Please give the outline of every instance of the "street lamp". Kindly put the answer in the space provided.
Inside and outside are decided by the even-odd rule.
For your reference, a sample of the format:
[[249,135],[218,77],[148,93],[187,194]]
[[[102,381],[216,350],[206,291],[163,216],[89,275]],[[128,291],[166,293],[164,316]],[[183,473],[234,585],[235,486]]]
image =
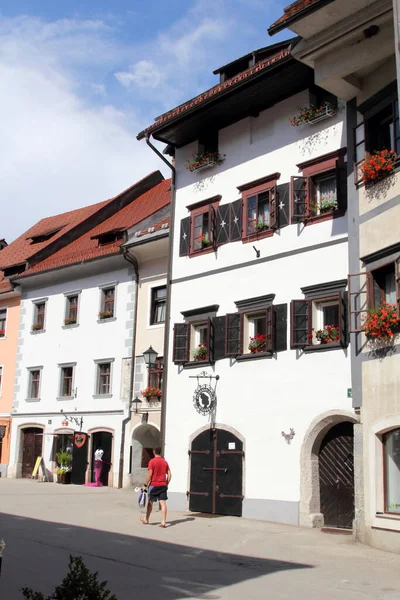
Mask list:
[[132,403],[134,406],[134,413],[137,414],[138,414],[141,403],[142,405],[142,400],[136,396],[132,402]]
[[148,368],[152,368],[156,366],[156,362],[158,354],[151,346],[144,352],[143,351],[143,355],[145,362],[145,363]]

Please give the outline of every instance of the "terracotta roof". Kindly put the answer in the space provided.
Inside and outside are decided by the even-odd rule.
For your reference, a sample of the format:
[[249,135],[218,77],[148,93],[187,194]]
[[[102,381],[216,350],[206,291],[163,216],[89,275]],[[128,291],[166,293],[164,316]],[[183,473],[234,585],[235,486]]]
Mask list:
[[163,181],[131,202],[126,206],[88,232],[18,276],[17,280],[36,273],[55,269],[93,259],[120,253],[120,247],[124,240],[120,239],[100,247],[98,237],[106,233],[114,231],[126,231],[161,209],[170,203],[170,193],[171,179]]
[[8,279],[4,278],[4,275],[2,271],[0,271],[0,294],[8,292],[13,290],[13,286],[12,285]]
[[168,230],[170,225],[170,217],[168,216],[150,226],[142,230],[139,230],[134,233],[134,237],[138,238],[151,234],[164,230]]
[[290,54],[289,47],[286,48],[259,62],[254,66],[229,79],[222,83],[220,83],[185,103],[164,114],[157,118],[155,123],[148,127],[137,135],[137,139],[140,140],[162,125],[180,116],[190,110],[195,108],[209,100],[218,96],[229,89],[241,84],[245,80],[275,63],[285,58]]
[[[50,217],[44,218],[6,247],[0,253],[0,268],[6,268],[24,262],[41,250],[69,231],[74,227],[86,219],[90,217],[109,202],[111,200],[107,200],[102,202],[76,210]],[[32,244],[32,237],[36,237],[58,229],[58,231],[49,239],[42,242]]]
[[286,28],[291,23],[292,23],[306,15],[317,10],[326,4],[333,2],[335,0],[296,0],[296,1],[287,6],[284,10],[284,14],[268,28],[269,35],[272,35]]

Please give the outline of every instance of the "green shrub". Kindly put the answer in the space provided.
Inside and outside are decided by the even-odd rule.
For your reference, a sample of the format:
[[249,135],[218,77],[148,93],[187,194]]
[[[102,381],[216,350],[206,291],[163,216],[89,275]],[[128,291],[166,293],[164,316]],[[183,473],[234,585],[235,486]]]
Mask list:
[[66,451],[61,451],[56,454],[57,462],[60,468],[67,468],[71,465],[72,459],[72,454]]
[[23,597],[27,600],[117,600],[116,596],[106,589],[107,583],[106,581],[100,583],[98,580],[98,572],[91,573],[85,565],[81,557],[74,557],[70,554],[69,563],[69,569],[68,573],[60,585],[56,587],[52,595],[45,598],[42,593],[36,592],[29,588],[22,588]]

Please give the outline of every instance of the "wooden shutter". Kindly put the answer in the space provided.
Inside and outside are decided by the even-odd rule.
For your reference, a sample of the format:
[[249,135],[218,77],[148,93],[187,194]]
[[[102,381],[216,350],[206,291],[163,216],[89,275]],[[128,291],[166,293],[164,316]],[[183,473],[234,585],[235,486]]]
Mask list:
[[[348,279],[348,333],[361,333],[361,316],[366,314],[368,309],[368,288],[370,284],[368,282],[368,275],[373,276],[369,273],[363,272],[361,273],[349,274]],[[360,278],[365,280],[361,286],[359,282]]]
[[360,168],[365,158],[366,153],[365,140],[365,124],[363,120],[361,123],[354,128],[354,181],[356,185],[362,182],[362,177]]
[[276,183],[269,191],[269,205],[270,227],[271,229],[275,229],[278,227],[277,204],[277,192]]
[[219,246],[229,242],[230,218],[231,204],[225,204],[220,206],[216,207],[216,246]]
[[290,182],[281,184],[276,188],[277,193],[276,197],[277,211],[277,225],[280,229],[290,224]]
[[237,241],[242,239],[242,200],[240,199],[230,204],[230,236],[229,241],[232,242]]
[[400,256],[396,258],[395,263],[395,268],[396,288],[396,300],[397,306],[398,318],[400,318]]
[[242,345],[242,332],[243,328],[242,323],[242,315],[239,313],[226,314],[226,356],[237,356],[243,353]]
[[336,163],[336,178],[337,192],[338,208],[341,210],[346,210],[347,206],[347,164],[340,164],[339,159]]
[[274,306],[275,316],[275,352],[287,351],[287,305],[285,302],[284,304],[276,305]]
[[348,337],[347,314],[347,293],[341,291],[338,294],[338,308],[339,306],[338,315],[339,321],[338,325],[339,329],[339,338],[340,344],[345,348],[348,344]]
[[214,329],[212,321],[210,317],[208,317],[207,320],[207,341],[208,355],[208,359],[210,362],[214,362],[214,357],[213,359],[214,351],[213,353],[214,341]]
[[297,176],[291,176],[291,210],[292,222],[295,223],[305,221],[309,212],[309,178]]
[[311,302],[303,299],[304,300],[291,300],[291,348],[303,348],[309,344],[309,336],[311,333],[311,320],[310,316],[311,306]]
[[185,323],[175,323],[174,328],[173,353],[173,363],[185,363],[189,361],[190,333],[189,324]]
[[190,250],[190,217],[187,217],[181,220],[180,235],[180,246],[179,255],[184,256],[188,255]]
[[273,352],[275,349],[275,317],[274,308],[272,304],[266,308],[266,344],[265,351],[269,352]]
[[[211,242],[212,247],[216,248],[216,212],[214,206],[210,205],[209,208],[209,238]],[[204,225],[204,220],[203,222],[203,227]]]
[[214,334],[213,341],[213,356],[214,362],[225,358],[226,356],[225,352],[226,334],[226,316],[221,316],[219,317],[214,317],[212,321],[213,330]]

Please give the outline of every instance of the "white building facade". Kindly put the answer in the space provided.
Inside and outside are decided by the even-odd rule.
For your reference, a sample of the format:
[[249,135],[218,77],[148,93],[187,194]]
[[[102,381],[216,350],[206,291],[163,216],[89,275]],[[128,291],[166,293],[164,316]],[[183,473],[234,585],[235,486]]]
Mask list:
[[[332,98],[323,98],[313,84],[313,74],[291,58],[287,42],[251,54],[218,71],[222,83],[178,111],[166,114],[138,138],[148,135],[175,147],[176,190],[173,247],[166,396],[165,454],[173,473],[169,494],[173,506],[194,511],[236,515],[287,523],[315,526],[351,527],[354,514],[353,445],[352,428],[357,419],[351,407],[351,380],[346,317],[348,248],[346,206],[346,146],[345,109]],[[294,127],[288,120],[312,101],[327,107],[322,110],[312,124]],[[207,155],[207,150],[218,152],[218,161]],[[318,331],[329,337],[322,344]]]

